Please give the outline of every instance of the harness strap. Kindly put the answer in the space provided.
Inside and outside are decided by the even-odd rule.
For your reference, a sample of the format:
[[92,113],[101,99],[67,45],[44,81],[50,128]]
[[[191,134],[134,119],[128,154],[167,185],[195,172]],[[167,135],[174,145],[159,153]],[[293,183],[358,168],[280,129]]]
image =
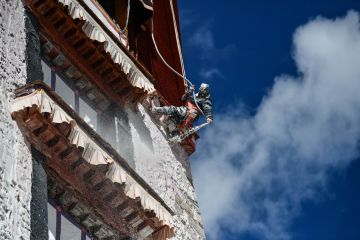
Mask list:
[[199,111],[198,107],[193,103],[191,101],[187,101],[186,104],[189,109],[189,113],[192,114],[197,114]]
[[189,110],[189,111],[188,115],[184,121],[180,126],[181,129],[187,127],[187,126],[191,126],[193,122],[196,118],[199,112],[199,110],[197,106],[190,101],[187,101],[186,104]]

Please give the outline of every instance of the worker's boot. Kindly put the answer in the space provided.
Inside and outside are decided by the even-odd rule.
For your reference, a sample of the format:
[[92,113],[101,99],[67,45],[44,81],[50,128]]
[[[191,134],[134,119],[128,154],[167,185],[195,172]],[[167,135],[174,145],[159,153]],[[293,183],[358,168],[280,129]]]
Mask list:
[[159,121],[160,120],[162,123],[166,123],[168,119],[168,116],[164,114],[160,117]]
[[176,123],[172,118],[168,118],[167,121],[167,127],[169,135],[170,138],[175,136],[179,135],[179,130]]
[[155,95],[153,95],[148,98],[150,98],[151,110],[152,113],[156,113],[157,112],[156,109],[159,104],[159,97]]

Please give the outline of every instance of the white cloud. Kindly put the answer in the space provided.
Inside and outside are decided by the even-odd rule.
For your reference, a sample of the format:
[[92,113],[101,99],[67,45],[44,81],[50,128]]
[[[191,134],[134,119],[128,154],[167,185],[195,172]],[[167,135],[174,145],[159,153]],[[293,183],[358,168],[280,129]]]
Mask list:
[[195,31],[193,35],[189,38],[190,44],[191,44],[199,47],[205,51],[212,50],[215,48],[214,39],[213,33],[212,33],[210,24],[208,22],[207,24],[203,24],[198,28]]
[[[243,107],[235,106],[225,113],[216,115],[214,124],[203,132],[194,159],[193,171],[206,229],[210,239],[221,239],[218,231],[222,228],[238,233],[251,232],[259,235],[264,239],[289,239],[288,227],[301,210],[301,203],[308,200],[315,200],[322,192],[332,171],[343,171],[359,154],[357,146],[360,135],[360,34],[359,15],[352,11],[342,18],[331,20],[319,17],[297,29],[294,35],[294,57],[299,73],[298,77],[283,75],[276,78],[272,90],[263,100],[255,116],[249,116],[242,111]],[[204,46],[213,46],[213,41],[208,39]]]
[[217,68],[213,68],[205,69],[207,68],[202,68],[199,73],[200,76],[204,79],[211,79],[215,77],[219,77],[222,78],[223,76],[219,69]]
[[185,29],[187,29],[192,26],[197,19],[198,17],[195,10],[193,9],[187,9],[181,8],[179,9],[180,17],[180,23],[182,35],[187,33],[186,32]]

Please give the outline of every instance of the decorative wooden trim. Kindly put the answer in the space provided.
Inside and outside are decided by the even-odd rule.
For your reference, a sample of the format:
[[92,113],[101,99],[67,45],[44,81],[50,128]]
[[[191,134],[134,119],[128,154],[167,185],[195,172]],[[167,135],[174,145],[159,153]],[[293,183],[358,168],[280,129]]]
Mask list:
[[[117,26],[113,20],[105,10],[98,2],[97,0],[90,0],[103,15],[109,24],[115,29],[120,36],[121,34],[121,33]],[[87,12],[91,12],[91,11],[88,7],[84,2],[84,0],[79,0],[79,2],[89,11]],[[92,16],[97,18],[95,19],[99,22],[101,22],[96,15],[95,13],[94,15]],[[104,28],[105,30],[105,27]]]
[[[70,123],[65,123],[56,124],[52,123],[50,114],[46,113],[41,114],[37,105],[12,113],[12,117],[16,120],[20,129],[30,143],[47,157],[49,169],[53,171],[59,176],[60,180],[65,182],[75,192],[75,196],[80,197],[105,223],[118,231],[125,232],[133,236],[150,234],[165,225],[155,216],[154,212],[143,209],[139,199],[132,199],[126,196],[122,185],[111,181],[104,176],[107,171],[108,165],[93,165],[88,163],[82,159],[81,154],[82,148],[78,148],[70,143],[68,137],[71,128]],[[129,166],[125,160],[121,158],[115,150],[107,143],[89,126],[58,96],[42,82],[35,82],[24,87],[16,91],[16,96],[26,96],[35,89],[42,89],[79,125],[91,135],[93,139],[130,173],[133,178],[155,199],[172,214],[174,214],[168,206],[163,201],[139,175]]]
[[43,81],[39,80],[32,83],[26,85],[16,90],[16,96],[22,96],[26,95],[34,89],[40,89],[44,90],[51,99],[55,102],[82,128],[105,150],[113,157],[116,162],[120,164],[138,183],[142,185],[144,189],[166,209],[172,216],[174,213],[171,209],[161,198],[148,184],[148,183],[141,178],[130,166],[125,159],[124,159],[118,154],[116,150],[112,148],[110,144],[108,143],[92,128],[63,100],[62,100],[60,96],[50,88],[43,82]]
[[[114,63],[109,54],[104,51],[103,43],[93,41],[85,35],[82,29],[84,22],[79,20],[74,20],[66,12],[65,7],[53,0],[27,0],[26,3],[28,8],[33,12],[39,23],[41,34],[53,43],[69,61],[82,71],[85,76],[90,80],[104,93],[115,102],[121,105],[137,103],[147,92],[139,89],[138,89],[130,83],[128,79],[131,76],[125,75],[119,64]],[[127,56],[146,77],[148,77],[141,64],[125,49],[119,41],[116,46],[120,47]],[[112,40],[116,42],[113,35]],[[152,76],[150,79],[153,80]]]
[[[137,66],[142,72],[152,83],[156,83],[156,80],[152,75],[137,59],[137,58],[132,55],[129,51],[120,41],[117,37],[113,35],[113,34],[100,20],[89,8],[83,1],[84,0],[80,0],[79,2],[88,12],[106,32],[112,39],[118,43],[118,45],[127,55]],[[90,0],[93,1],[94,3],[94,0]]]

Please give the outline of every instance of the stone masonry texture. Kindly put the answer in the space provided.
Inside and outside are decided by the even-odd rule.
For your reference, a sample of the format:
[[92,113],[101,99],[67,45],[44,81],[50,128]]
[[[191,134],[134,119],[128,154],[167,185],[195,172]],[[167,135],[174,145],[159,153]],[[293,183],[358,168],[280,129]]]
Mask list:
[[[46,239],[46,210],[40,206],[46,203],[46,189],[41,187],[46,185],[45,170],[45,161],[40,153],[35,153],[33,162],[31,152],[16,124],[10,117],[10,103],[14,96],[14,90],[30,81],[43,78],[38,70],[39,62],[38,53],[39,49],[36,31],[26,31],[33,22],[26,15],[22,0],[0,0],[0,7],[0,240],[15,240]],[[126,122],[129,126],[132,144],[128,158],[134,160],[132,165],[135,169],[154,189],[175,212],[172,222],[176,229],[176,236],[171,240],[200,240],[205,239],[204,231],[194,188],[191,183],[188,168],[183,164],[188,162],[188,156],[180,146],[170,146],[163,129],[154,121],[143,106],[139,105],[137,113],[131,110],[126,111],[128,118]],[[38,228],[32,227],[34,231],[31,238],[31,227],[34,223]],[[32,193],[35,201],[31,202]],[[43,221],[37,223],[38,219]]]
[[14,90],[18,87],[26,83],[26,63],[25,59],[26,39],[24,15],[24,7],[21,0],[2,0],[0,3],[0,240],[26,240],[30,238],[30,212],[32,164],[30,151],[23,138],[23,137],[16,124],[11,118],[10,113],[10,102],[14,97]]
[[158,127],[160,125],[154,122],[144,107],[139,104],[139,111],[135,112],[128,110],[128,114],[134,148],[134,154],[136,170],[172,209],[176,214],[172,222],[176,229],[176,236],[171,240],[200,240],[205,239],[204,229],[202,223],[194,187],[192,185],[187,175],[187,170],[182,163],[189,161],[187,155],[179,145],[170,146],[163,129]]

